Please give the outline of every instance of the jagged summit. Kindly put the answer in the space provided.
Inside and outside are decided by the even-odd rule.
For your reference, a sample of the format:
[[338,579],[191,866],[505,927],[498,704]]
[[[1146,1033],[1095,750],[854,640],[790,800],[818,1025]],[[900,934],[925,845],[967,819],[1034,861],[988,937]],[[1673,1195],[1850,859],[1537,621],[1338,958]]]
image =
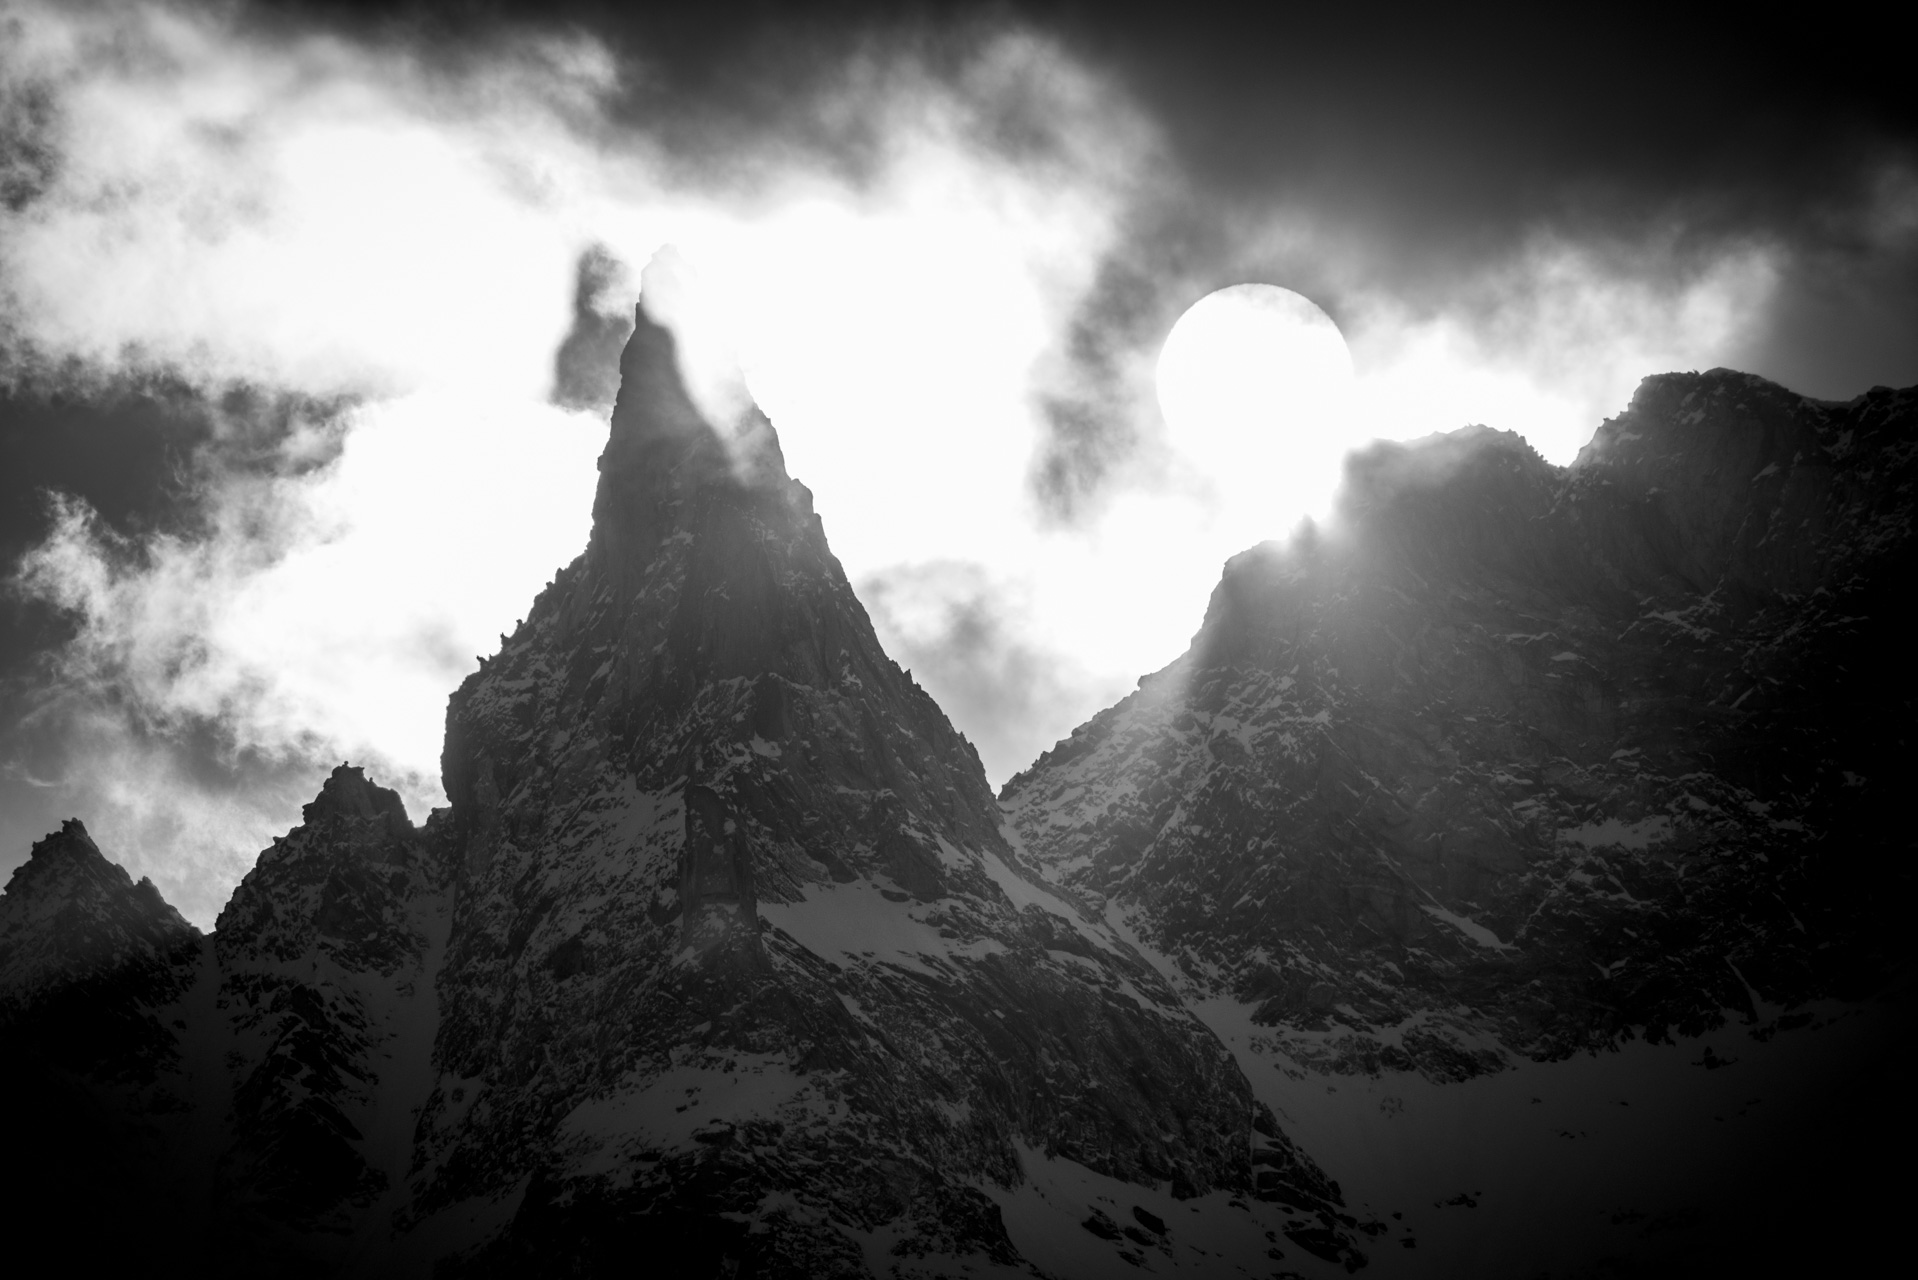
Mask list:
[[[666,323],[676,311],[694,325],[699,317],[691,296],[698,287],[675,256],[664,250],[644,272],[635,329],[620,357],[621,380],[594,502],[594,525],[587,558],[596,565],[649,559],[658,541],[684,526],[681,506],[700,493],[728,493],[764,518],[800,529],[814,523],[810,492],[788,477],[776,433],[721,352],[685,349],[702,345],[681,339]],[[703,409],[687,387],[687,364],[700,363],[714,389]]]
[[409,831],[412,825],[397,791],[379,786],[368,779],[363,769],[343,762],[329,775],[315,799],[302,807],[302,820],[311,824],[328,815],[365,819],[382,819]]
[[199,934],[160,894],[149,878],[135,882],[125,870],[102,854],[80,820],[73,818],[33,846],[29,860],[15,869],[0,900],[0,1000],[23,1000],[49,989],[123,966],[156,962]]

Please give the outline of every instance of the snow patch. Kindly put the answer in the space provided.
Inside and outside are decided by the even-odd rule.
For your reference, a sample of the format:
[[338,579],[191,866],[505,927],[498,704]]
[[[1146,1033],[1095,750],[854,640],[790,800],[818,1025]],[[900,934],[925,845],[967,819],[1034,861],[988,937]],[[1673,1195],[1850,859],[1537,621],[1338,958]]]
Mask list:
[[[1239,1200],[1223,1190],[1181,1202],[1165,1189],[1138,1185],[1107,1177],[1069,1159],[1052,1157],[1014,1138],[1024,1181],[1011,1189],[984,1183],[980,1189],[998,1204],[1008,1236],[1022,1255],[1042,1274],[1066,1280],[1091,1280],[1128,1273],[1136,1266],[1149,1273],[1203,1277],[1266,1276],[1272,1273],[1267,1232],[1277,1233],[1289,1217],[1284,1211],[1255,1201]],[[1130,1227],[1153,1242],[1142,1245],[1134,1238],[1106,1239],[1081,1225],[1097,1212],[1119,1229]],[[1163,1233],[1143,1231],[1133,1208],[1142,1208],[1165,1226]],[[1307,1257],[1299,1259],[1312,1274],[1336,1275],[1338,1271]],[[1142,1260],[1128,1265],[1120,1257],[1122,1251]]]
[[1466,917],[1434,904],[1420,904],[1423,911],[1434,918],[1454,927],[1478,945],[1495,950],[1512,950],[1512,944],[1501,941],[1491,930]]
[[951,976],[942,970],[942,961],[957,958],[976,960],[1005,950],[1003,944],[985,937],[966,944],[942,937],[938,927],[927,922],[920,913],[929,909],[923,903],[890,901],[872,882],[862,881],[853,884],[811,887],[807,899],[792,903],[759,902],[759,914],[805,949],[828,961],[843,957],[878,964],[888,964],[938,977]]
[[777,1117],[800,1099],[808,1084],[782,1058],[741,1053],[728,1056],[724,1064],[704,1065],[690,1063],[672,1066],[644,1081],[628,1078],[632,1087],[582,1102],[560,1124],[562,1134],[592,1142],[597,1148],[579,1171],[585,1173],[609,1173],[625,1165],[624,1151],[635,1144],[662,1149],[691,1149],[697,1144],[696,1132],[749,1119]]
[[1558,832],[1559,842],[1577,844],[1588,848],[1617,847],[1634,850],[1644,850],[1670,839],[1673,832],[1673,821],[1666,815],[1654,815],[1630,824],[1614,817],[1572,828],[1562,829]]

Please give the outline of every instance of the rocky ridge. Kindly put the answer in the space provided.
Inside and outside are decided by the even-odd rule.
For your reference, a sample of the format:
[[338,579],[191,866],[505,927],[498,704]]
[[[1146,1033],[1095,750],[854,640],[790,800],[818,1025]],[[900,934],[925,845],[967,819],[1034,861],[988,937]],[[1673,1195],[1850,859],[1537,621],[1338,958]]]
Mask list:
[[1865,996],[1898,965],[1885,905],[1908,889],[1911,838],[1895,813],[1895,779],[1909,766],[1913,692],[1896,598],[1911,575],[1916,394],[1880,388],[1843,405],[1811,401],[1752,376],[1718,371],[1650,378],[1568,469],[1549,466],[1517,437],[1478,429],[1373,450],[1352,460],[1338,521],[1232,560],[1189,652],[1009,781],[1000,798],[1023,854],[1157,954],[1189,999],[1244,1010],[1258,1027],[1250,1070],[1350,1073],[1413,1068],[1435,1079],[1465,1079],[1518,1061],[1762,1020],[1821,995]]

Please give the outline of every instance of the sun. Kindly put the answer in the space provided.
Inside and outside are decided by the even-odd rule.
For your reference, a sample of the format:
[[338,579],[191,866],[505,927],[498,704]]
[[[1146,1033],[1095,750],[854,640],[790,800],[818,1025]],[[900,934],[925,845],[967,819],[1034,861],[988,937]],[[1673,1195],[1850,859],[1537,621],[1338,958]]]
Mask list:
[[1191,306],[1172,327],[1157,364],[1157,392],[1173,451],[1207,483],[1219,522],[1243,528],[1249,539],[1278,536],[1304,515],[1324,516],[1329,509],[1344,454],[1357,442],[1352,410],[1354,380],[1351,356],[1340,330],[1324,310],[1298,292],[1270,284],[1245,283],[1214,291]]

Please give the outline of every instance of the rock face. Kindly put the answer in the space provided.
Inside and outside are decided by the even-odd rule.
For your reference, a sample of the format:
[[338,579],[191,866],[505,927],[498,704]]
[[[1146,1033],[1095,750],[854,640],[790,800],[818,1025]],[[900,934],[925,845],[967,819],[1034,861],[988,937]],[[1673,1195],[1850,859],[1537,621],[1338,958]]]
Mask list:
[[1897,960],[1886,904],[1907,892],[1913,837],[1893,811],[1896,780],[1910,769],[1914,686],[1897,598],[1910,580],[1918,395],[1879,389],[1841,406],[1810,401],[1754,377],[1721,371],[1650,378],[1568,469],[1547,465],[1517,437],[1475,428],[1355,457],[1336,526],[1251,550],[1230,562],[1190,652],[1009,781],[1001,798],[1026,855],[1061,885],[1086,894],[1175,965],[1187,996],[1248,1004],[1276,1050],[1301,1070],[1345,1073],[1409,1068],[1450,1080],[1642,1036],[1655,1041],[1759,1016],[1758,1005],[1870,992]]

